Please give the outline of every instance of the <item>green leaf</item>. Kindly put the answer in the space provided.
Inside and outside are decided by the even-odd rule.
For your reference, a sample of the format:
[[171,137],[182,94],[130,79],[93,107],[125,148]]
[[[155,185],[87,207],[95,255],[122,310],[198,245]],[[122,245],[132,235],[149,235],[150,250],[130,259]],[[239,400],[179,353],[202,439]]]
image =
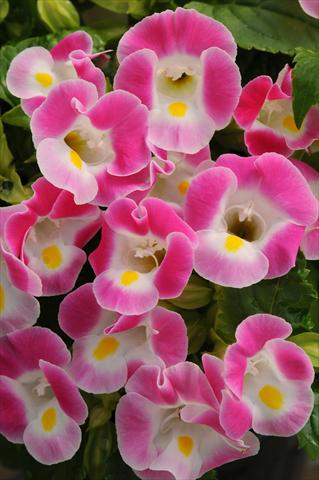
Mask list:
[[85,447],[83,461],[84,467],[90,480],[100,480],[104,479],[109,457],[113,447],[114,439],[114,433],[111,423],[106,423],[108,424],[89,430],[88,440]]
[[[106,471],[103,480],[137,480],[137,478],[133,471],[125,464],[120,455],[118,451],[117,450],[107,461]],[[97,477],[91,480],[99,480]]]
[[216,471],[212,470],[208,472],[201,477],[200,478],[199,480],[217,480],[217,475]]
[[8,146],[5,134],[3,131],[2,123],[0,121],[0,199],[10,204],[19,203],[32,195],[32,190],[30,187],[22,185],[21,180],[15,169],[14,165],[12,164],[13,158]]
[[298,48],[294,61],[296,64],[293,70],[293,105],[295,121],[297,126],[300,127],[304,118],[311,106],[319,103],[319,51],[306,50],[303,48]]
[[304,449],[312,460],[316,459],[319,455],[319,387],[318,383],[313,387],[315,400],[314,403],[314,408],[309,420],[305,426],[298,434],[298,439],[299,447]]
[[129,6],[129,0],[92,0],[92,2],[102,7],[103,8],[107,9],[116,13],[127,13]]
[[186,4],[185,8],[193,8],[204,14],[210,16],[223,23],[232,33],[238,45],[245,49],[256,49],[273,53],[281,52],[286,54],[293,55],[297,47],[301,47],[314,49],[319,47],[319,22],[305,14],[299,6],[297,1],[287,0],[246,0],[244,5],[242,0],[214,0],[208,3],[194,1]]
[[217,311],[214,329],[221,338],[228,343],[234,342],[234,336],[237,325],[248,316],[257,313],[270,313],[281,317],[290,322],[295,329],[311,330],[316,324],[318,300],[318,294],[314,285],[311,280],[310,270],[306,268],[306,261],[302,258],[298,258],[296,267],[291,270],[287,275],[273,280],[264,280],[255,285],[240,289],[228,288],[216,286],[216,292],[215,297],[217,304]]
[[156,0],[129,0],[129,7],[127,13],[138,19],[148,15],[151,11],[156,2]]
[[0,0],[0,23],[5,19],[9,12],[9,4],[8,0]]
[[185,322],[187,328],[188,344],[188,354],[194,354],[198,352],[206,341],[211,325],[207,321],[205,317],[197,310],[190,311],[188,310],[179,311]]
[[7,124],[19,127],[28,128],[30,127],[30,119],[22,110],[20,105],[17,105],[10,110],[3,114],[1,118],[2,122]]
[[172,304],[180,308],[187,309],[196,309],[204,306],[208,304],[212,299],[213,295],[213,291],[209,283],[209,282],[195,274],[193,274],[190,279],[187,285],[180,296],[174,299],[169,300]]
[[64,29],[77,29],[80,25],[80,20],[79,15],[76,9],[70,0],[37,0],[37,7],[39,15],[43,22],[48,26],[50,30],[54,32],[58,32]]
[[319,333],[313,332],[306,332],[290,337],[289,340],[303,349],[310,358],[312,363],[315,368],[319,368]]

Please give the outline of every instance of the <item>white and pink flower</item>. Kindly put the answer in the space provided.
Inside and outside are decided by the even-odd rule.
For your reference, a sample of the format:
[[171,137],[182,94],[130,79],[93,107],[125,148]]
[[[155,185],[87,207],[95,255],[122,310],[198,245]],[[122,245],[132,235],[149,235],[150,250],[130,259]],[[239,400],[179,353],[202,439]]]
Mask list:
[[106,205],[115,198],[129,193],[139,187],[140,179],[131,175],[140,171],[150,163],[150,152],[146,144],[146,138],[148,118],[148,111],[138,98],[127,92],[117,91],[106,94],[99,98],[94,84],[82,80],[69,80],[56,87],[32,116],[31,127],[36,148],[38,164],[42,173],[52,184],[73,194],[75,203],[82,204],[92,202],[99,205]]
[[[34,196],[23,204],[23,211],[19,211],[11,215],[5,223],[4,228],[4,240],[7,251],[5,256],[10,263],[15,273],[15,286],[28,293],[36,295],[57,295],[65,293],[72,289],[86,260],[86,255],[82,248],[94,235],[99,230],[101,223],[101,212],[98,207],[91,205],[85,205],[79,206],[74,203],[72,195],[49,184],[44,178],[40,178],[33,184]],[[18,264],[20,271],[16,270]]]
[[125,462],[133,468],[138,477],[147,480],[158,478],[162,480],[186,479],[191,480],[201,477],[204,473],[225,463],[257,454],[259,447],[258,439],[249,431],[240,440],[233,440],[226,435],[219,421],[219,404],[207,379],[198,366],[189,362],[183,362],[163,370],[156,366],[141,366],[129,380],[126,386],[127,394],[120,399],[116,412],[116,425],[119,450]]
[[223,128],[229,123],[238,101],[241,89],[239,70],[234,61],[236,54],[236,45],[231,34],[224,25],[193,10],[178,8],[173,12],[169,10],[147,17],[125,33],[119,43],[117,54],[120,64],[114,83],[115,87],[126,90],[138,96],[150,111],[150,126],[148,134],[148,142],[164,150],[188,153],[195,153],[208,144],[214,132]]
[[94,65],[91,59],[100,54],[92,54],[93,43],[91,38],[85,31],[77,31],[68,35],[59,42],[49,51],[42,47],[31,47],[24,50],[17,55],[13,60],[8,71],[6,81],[9,91],[14,95],[22,99],[21,105],[26,114],[30,116],[43,102],[51,90],[66,80],[79,78],[90,82],[94,84],[100,97],[104,94],[106,84],[104,75],[102,71]]
[[[29,272],[22,261],[10,253],[6,246],[3,238],[6,221],[15,213],[24,211],[23,205],[17,205],[13,206],[0,208],[0,306],[0,337],[13,331],[31,326],[35,323],[40,313],[40,307],[39,302],[32,296],[39,294],[41,290],[40,281],[33,272]],[[28,285],[27,291],[23,291],[26,284]]]
[[311,16],[315,18],[319,18],[319,2],[316,0],[298,0],[301,7],[304,11],[306,13]]
[[319,260],[319,173],[311,167],[304,162],[299,160],[291,159],[292,163],[298,168],[303,175],[307,181],[314,195],[318,201],[317,212],[317,219],[312,225],[308,226],[307,225],[301,245],[301,249],[308,260]]
[[319,108],[315,106],[311,107],[304,119],[300,128],[296,127],[292,104],[292,70],[287,64],[279,74],[275,84],[269,76],[263,75],[252,80],[243,88],[239,102],[234,114],[235,119],[239,126],[245,130],[244,140],[248,150],[252,155],[260,155],[266,152],[276,152],[288,156],[296,150],[307,148],[319,137]]
[[241,157],[231,154],[222,155],[216,162],[214,167],[199,174],[191,183],[186,200],[185,217],[190,226],[197,232],[199,243],[195,253],[194,268],[198,274],[220,285],[240,288],[256,283],[265,278],[269,279],[285,275],[295,264],[296,256],[304,234],[305,227],[314,223],[318,214],[318,204],[305,179],[295,166],[286,158],[276,153],[266,153],[258,157]]
[[93,288],[97,301],[103,308],[116,311],[126,315],[140,315],[155,307],[159,299],[167,299],[179,296],[187,283],[193,269],[193,250],[197,242],[196,234],[178,215],[171,206],[159,199],[153,198],[146,198],[138,206],[132,199],[120,199],[113,202],[105,213],[102,229],[102,237],[100,245],[90,256],[90,262],[97,276],[93,283]]
[[45,328],[33,327],[11,333],[0,339],[0,432],[10,441],[16,443],[24,443],[29,453],[39,462],[50,465],[70,459],[79,448],[81,440],[81,431],[79,424],[83,424],[87,416],[87,407],[76,386],[65,370],[70,360],[70,354],[62,340],[54,333]]
[[[302,349],[295,344],[285,340],[292,332],[291,325],[282,318],[267,314],[256,314],[247,318],[237,327],[236,334],[237,342],[227,348],[224,359],[224,370],[223,374],[228,391],[222,392],[221,423],[232,438],[236,438],[252,427],[255,432],[264,435],[291,436],[299,432],[308,420],[314,405],[314,397],[311,387],[314,377],[314,372],[310,359]],[[207,356],[205,369],[209,374],[210,378],[219,377],[222,390],[222,375]]]
[[90,393],[107,393],[114,392],[123,387],[129,378],[140,365],[147,364],[158,365],[163,368],[185,360],[187,355],[187,336],[186,327],[182,318],[178,313],[157,307],[146,314],[138,316],[121,316],[115,312],[102,309],[98,304],[93,293],[92,284],[85,284],[67,296],[61,304],[59,312],[59,322],[62,329],[74,340],[73,347],[73,358],[69,368],[70,373],[80,388]]

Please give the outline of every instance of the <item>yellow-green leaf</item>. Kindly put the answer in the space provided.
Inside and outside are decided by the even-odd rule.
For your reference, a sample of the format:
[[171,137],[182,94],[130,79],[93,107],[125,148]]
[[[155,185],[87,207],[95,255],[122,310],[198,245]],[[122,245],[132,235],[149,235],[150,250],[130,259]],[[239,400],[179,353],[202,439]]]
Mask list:
[[313,332],[306,332],[299,334],[295,335],[289,338],[289,340],[297,345],[303,349],[310,358],[311,362],[315,368],[319,368],[319,333]]
[[73,29],[78,28],[80,24],[80,20],[79,15],[76,9],[73,4],[70,0],[37,0],[37,7],[39,15],[43,22],[48,26],[51,31],[56,32],[65,29]]

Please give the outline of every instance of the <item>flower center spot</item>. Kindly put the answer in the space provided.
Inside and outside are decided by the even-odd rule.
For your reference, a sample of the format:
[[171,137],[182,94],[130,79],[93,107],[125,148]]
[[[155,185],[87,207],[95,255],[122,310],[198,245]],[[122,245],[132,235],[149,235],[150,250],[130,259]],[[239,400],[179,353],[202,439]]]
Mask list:
[[138,272],[134,271],[126,271],[122,274],[121,279],[121,284],[124,286],[129,286],[133,283],[134,283],[138,280],[140,276]]
[[47,268],[54,270],[60,267],[63,261],[63,258],[60,250],[56,245],[52,245],[43,249],[41,254],[43,263],[47,266]]
[[110,336],[106,336],[106,337],[101,339],[98,343],[93,353],[93,357],[97,360],[100,361],[112,355],[118,350],[119,344],[118,340],[115,338]]
[[175,117],[179,117],[181,118],[185,116],[187,112],[188,108],[188,106],[183,102],[173,102],[175,103],[171,103],[168,107],[168,110],[171,116]]
[[35,74],[35,78],[38,83],[43,87],[45,88],[49,88],[52,85],[53,81],[53,76],[47,73],[44,73],[40,72]]
[[1,314],[4,310],[5,308],[5,291],[2,285],[0,283],[0,312]]
[[184,195],[186,194],[189,188],[190,184],[190,182],[186,180],[182,180],[178,185],[178,189],[181,194]]
[[225,240],[224,245],[225,249],[229,252],[235,253],[236,252],[242,248],[244,244],[244,240],[241,238],[235,235],[228,235]]
[[42,415],[41,420],[43,430],[47,432],[51,432],[57,424],[57,420],[56,409],[52,407],[47,408]]
[[282,408],[284,399],[283,395],[279,389],[271,385],[266,384],[259,392],[259,397],[262,402],[269,408],[274,410],[278,410]]
[[192,437],[188,436],[178,436],[177,440],[178,446],[178,448],[183,455],[187,457],[190,455],[193,449],[194,443]]
[[283,121],[283,127],[287,129],[289,132],[294,133],[298,133],[299,131],[298,127],[297,127],[293,116],[291,115],[289,115],[285,117]]

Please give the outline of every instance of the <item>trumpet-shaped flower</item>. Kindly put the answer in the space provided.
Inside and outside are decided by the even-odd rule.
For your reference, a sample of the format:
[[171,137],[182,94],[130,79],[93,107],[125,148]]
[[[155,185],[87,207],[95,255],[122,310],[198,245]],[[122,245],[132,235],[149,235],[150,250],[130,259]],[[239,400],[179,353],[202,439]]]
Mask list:
[[40,313],[40,307],[39,303],[31,294],[26,292],[21,289],[21,279],[29,283],[33,294],[38,294],[38,284],[32,280],[32,272],[29,276],[27,269],[21,260],[17,259],[7,250],[3,237],[5,225],[6,221],[15,213],[24,211],[24,207],[21,204],[16,206],[4,207],[0,208],[0,303],[0,336],[4,335],[13,331],[33,325],[36,321]]
[[219,405],[206,377],[197,365],[188,362],[184,362],[163,370],[155,366],[141,366],[129,380],[126,386],[127,394],[121,398],[116,411],[116,425],[119,450],[125,462],[133,468],[138,476],[143,479],[161,478],[163,480],[192,480],[200,477],[207,471],[228,462],[257,454],[259,447],[258,439],[249,432],[239,440],[233,440],[227,437],[219,422],[218,415]]
[[120,199],[113,202],[105,213],[100,246],[90,255],[90,261],[97,276],[93,283],[93,288],[97,301],[103,308],[113,310],[126,315],[139,315],[148,311],[155,307],[160,298],[164,299],[178,297],[187,283],[193,268],[193,249],[197,241],[196,233],[174,212],[173,208],[160,199],[146,198],[138,206],[132,199]]
[[70,355],[64,343],[56,334],[45,328],[33,327],[19,331],[13,332],[0,339],[0,432],[10,441],[16,443],[24,443],[29,453],[38,461],[45,464],[53,464],[70,459],[79,448],[81,440],[81,431],[79,424],[83,423],[87,415],[87,407],[72,379],[68,375],[64,369],[70,361]]
[[[15,286],[29,293],[39,295],[56,295],[65,293],[72,289],[82,267],[86,260],[86,256],[82,248],[100,228],[101,214],[99,208],[91,205],[76,206],[70,193],[60,190],[49,184],[44,178],[40,178],[33,184],[34,196],[24,203],[24,210],[15,213],[9,217],[4,226],[4,239],[8,249],[8,256],[13,256],[24,264],[24,275],[16,274],[16,282]],[[34,281],[30,282],[30,276],[32,280],[36,279],[37,292],[35,292]]]
[[[113,191],[114,198],[132,191],[132,186],[127,184],[125,178],[143,169],[150,162],[150,152],[145,143],[147,127],[148,111],[136,96],[122,90],[103,95],[99,100],[97,91],[94,85],[82,80],[69,80],[56,87],[33,115],[31,125],[34,142],[37,148],[37,160],[42,174],[55,186],[73,193],[75,203],[82,204],[94,201],[97,205],[105,205],[109,202],[108,186]],[[139,184],[139,177],[135,180],[136,189]]]
[[252,426],[255,432],[266,435],[287,436],[293,435],[300,431],[307,421],[313,408],[314,400],[312,391],[310,386],[314,378],[314,372],[310,359],[302,349],[293,343],[285,340],[292,332],[290,324],[281,318],[267,314],[257,314],[247,318],[236,328],[236,343],[227,348],[224,359],[224,375],[226,386],[232,392],[224,397],[224,406],[221,417],[221,422],[232,436],[244,431]]
[[115,88],[120,88],[136,94],[150,110],[150,126],[148,134],[148,141],[157,147],[170,151],[189,153],[195,153],[208,144],[215,130],[223,129],[229,122],[239,99],[240,91],[240,73],[234,61],[236,54],[236,45],[231,34],[224,25],[193,10],[177,8],[175,12],[168,10],[145,18],[125,33],[119,43],[118,50],[119,68],[115,78]]
[[62,82],[66,80],[79,78],[89,81],[95,85],[100,97],[105,93],[105,78],[103,72],[93,64],[91,58],[97,55],[92,55],[92,47],[93,45],[91,37],[84,31],[77,31],[68,35],[54,46],[50,51],[42,47],[31,47],[24,50],[17,55],[13,60],[9,68],[6,80],[9,91],[14,95],[22,99],[21,105],[26,114],[31,116],[36,108],[40,106],[48,95],[50,91]]
[[86,391],[94,393],[108,393],[116,391],[124,386],[131,375],[141,364],[149,364],[158,365],[163,368],[185,360],[187,355],[187,336],[185,324],[181,316],[174,312],[158,307],[144,315],[136,316],[121,316],[114,312],[102,309],[96,301],[91,284],[86,284],[68,295],[61,304],[59,314],[59,322],[62,329],[75,340],[73,346],[73,360],[68,370],[80,388]]
[[235,119],[239,126],[245,130],[245,142],[248,150],[251,154],[256,155],[273,151],[285,155],[291,155],[295,150],[307,148],[314,140],[319,138],[319,108],[315,106],[311,108],[305,117],[300,128],[296,127],[292,105],[292,69],[286,65],[280,73],[275,84],[269,76],[262,75],[247,83],[243,90],[237,107],[234,114]]
[[305,163],[298,160],[292,159],[292,163],[299,169],[307,181],[313,193],[318,200],[317,213],[317,218],[315,222],[311,225],[306,227],[305,233],[301,245],[301,249],[308,260],[319,260],[319,173],[311,167]]
[[287,158],[275,153],[266,153],[258,157],[241,157],[231,154],[222,155],[217,161],[214,167],[199,174],[191,183],[186,200],[185,213],[186,221],[197,231],[199,243],[195,253],[194,267],[198,274],[220,285],[241,288],[258,282],[264,278],[273,278],[284,275],[294,266],[297,254],[306,226],[312,224],[317,218],[317,202],[304,178],[295,166]]

